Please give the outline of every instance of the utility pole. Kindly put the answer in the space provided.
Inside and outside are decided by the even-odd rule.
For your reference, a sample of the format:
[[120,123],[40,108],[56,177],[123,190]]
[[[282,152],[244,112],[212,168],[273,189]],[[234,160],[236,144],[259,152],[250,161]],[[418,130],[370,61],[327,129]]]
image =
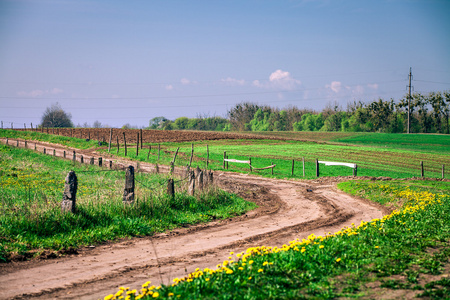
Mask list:
[[407,132],[409,135],[410,131],[411,109],[411,89],[412,73],[412,69],[410,66],[409,80],[408,91],[409,89],[408,96],[408,119]]

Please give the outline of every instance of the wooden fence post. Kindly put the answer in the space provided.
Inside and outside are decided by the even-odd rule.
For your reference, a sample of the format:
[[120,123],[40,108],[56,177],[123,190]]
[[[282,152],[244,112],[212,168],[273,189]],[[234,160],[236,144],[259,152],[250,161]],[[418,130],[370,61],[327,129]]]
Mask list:
[[44,146],[43,153],[44,154],[46,154],[46,148]]
[[223,158],[223,169],[225,169],[226,163],[225,159],[226,161],[226,151],[224,151]]
[[353,176],[357,176],[357,164],[355,164],[355,167],[353,169]]
[[190,171],[189,180],[189,186],[188,191],[189,195],[194,196],[195,192],[195,175],[194,171]]
[[136,150],[136,156],[138,156],[139,152],[139,131],[137,134]]
[[194,145],[192,142],[191,147],[191,154],[190,159],[189,166],[190,168],[192,163],[194,151]]
[[306,158],[302,157],[303,171],[303,177],[305,177],[305,159]]
[[251,161],[251,157],[249,157],[249,165],[250,173],[252,173],[252,168]]
[[7,136],[6,141],[7,146],[9,142],[9,138]]
[[446,178],[445,177],[445,166],[443,163],[442,168],[442,179]]
[[118,135],[116,135],[117,149],[117,155],[119,152],[119,148],[120,148]]
[[98,160],[98,166],[101,167],[102,167],[102,161],[103,163],[102,157],[99,157]]
[[200,170],[198,173],[197,178],[197,183],[199,191],[202,191],[203,189],[203,171]]
[[157,173],[158,175],[159,171],[159,167],[157,163],[155,165],[155,173]]
[[[271,175],[273,175],[274,171],[274,169],[272,166],[271,171]],[[273,162],[271,162],[271,164],[273,167]]]
[[158,144],[158,162],[160,159],[160,144]]
[[172,162],[174,161],[170,162],[170,171],[169,172],[171,176],[174,172],[174,162]]
[[140,146],[142,150],[143,144],[143,131],[144,130],[140,129]]
[[66,158],[66,151],[64,149],[63,154],[63,158]]
[[207,152],[206,163],[206,169],[208,169],[209,165],[209,147],[210,146],[206,145]]
[[17,139],[16,143],[16,147],[19,147],[19,140]]
[[109,168],[112,169],[113,162],[111,159],[109,162]]
[[25,148],[27,148],[27,140],[24,141],[25,145]]
[[175,194],[174,187],[174,180],[171,178],[168,179],[167,190],[167,194],[172,198],[174,198]]
[[73,160],[75,163],[76,159],[76,153],[77,152],[73,151]]
[[151,151],[151,145],[149,145],[149,149],[147,157],[147,160],[149,160],[149,158]]
[[172,163],[175,164],[175,163],[179,149],[181,147],[178,147],[175,153]]
[[37,150],[37,143],[35,143],[34,146],[34,150]]
[[130,165],[130,166],[127,167],[126,171],[125,186],[123,196],[123,203],[126,204],[131,204],[134,202],[135,196],[135,178],[134,167]]
[[91,157],[90,160],[90,165],[94,165],[94,157]]
[[319,163],[317,158],[316,161],[316,177],[319,177],[320,174],[319,169]]
[[63,195],[63,199],[61,205],[61,209],[63,213],[69,212],[74,213],[76,210],[76,204],[77,182],[77,177],[74,171],[70,171],[67,176],[65,180],[65,186]]
[[127,156],[127,148],[126,139],[125,132],[123,132],[124,144],[125,152],[125,156]]
[[294,176],[294,169],[295,161],[293,158],[292,163],[291,176]]
[[420,162],[421,172],[421,177],[424,177],[424,170],[423,161]]
[[56,156],[56,151],[57,150],[53,149],[53,156]]
[[80,157],[80,163],[83,164],[84,162],[84,158],[82,154]]
[[109,139],[108,152],[109,154],[111,147],[112,133],[112,128],[110,128],[110,135]]

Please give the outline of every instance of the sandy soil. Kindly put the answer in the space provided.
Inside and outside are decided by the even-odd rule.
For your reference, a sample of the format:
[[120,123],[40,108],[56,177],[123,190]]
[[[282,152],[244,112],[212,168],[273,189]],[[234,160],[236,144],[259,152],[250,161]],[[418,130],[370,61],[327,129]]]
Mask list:
[[[228,258],[230,251],[239,252],[249,247],[258,245],[279,246],[297,238],[304,238],[312,233],[319,235],[329,232],[335,232],[346,226],[381,217],[388,212],[384,207],[363,200],[354,198],[337,190],[335,185],[339,178],[321,178],[310,181],[279,180],[263,178],[253,175],[224,172],[215,172],[214,177],[217,184],[224,189],[232,191],[249,200],[257,203],[261,207],[240,217],[176,230],[151,237],[131,239],[94,247],[79,249],[77,253],[57,258],[0,264],[0,299],[98,299],[117,291],[118,287],[123,286],[138,288],[149,279],[154,285],[171,284],[173,278],[183,276],[198,268],[212,268]],[[38,142],[36,149],[42,153],[44,146],[51,155],[56,148],[56,156],[63,156],[63,151],[71,158],[73,149]],[[74,150],[79,154],[83,154],[85,162],[89,161],[90,156],[98,156],[88,151]],[[155,166],[141,163],[140,167],[145,171],[153,171]],[[114,167],[120,163],[115,157],[103,159],[107,166],[110,159],[114,160]],[[28,147],[34,149],[34,143],[29,142]],[[130,164],[122,159],[121,163],[125,165]],[[9,140],[10,144],[16,145],[15,141]],[[168,170],[162,165],[160,170]]]

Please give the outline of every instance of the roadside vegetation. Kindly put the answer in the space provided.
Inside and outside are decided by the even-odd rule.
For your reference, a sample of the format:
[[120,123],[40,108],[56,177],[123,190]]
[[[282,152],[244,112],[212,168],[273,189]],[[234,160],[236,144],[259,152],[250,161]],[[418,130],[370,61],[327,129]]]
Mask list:
[[175,278],[172,285],[154,287],[149,281],[143,285],[141,290],[130,290],[126,287],[119,289],[116,294],[108,295],[104,299],[118,299],[122,296],[132,299],[150,299],[154,298],[175,299],[297,299],[315,298],[328,299],[339,297],[363,297],[373,299],[400,290],[403,295],[436,298],[448,297],[450,293],[449,279],[442,273],[449,269],[450,247],[448,243],[450,236],[450,186],[448,182],[400,180],[378,182],[365,180],[339,183],[339,188],[350,193],[397,208],[381,219],[368,220],[333,233],[326,233],[322,236],[311,235],[306,239],[292,241],[274,248],[262,246],[248,249],[241,253],[230,253],[229,259],[220,264],[214,269],[197,270],[184,278]]
[[[195,196],[188,196],[186,182],[176,182],[176,196],[172,198],[166,195],[167,176],[152,174],[136,173],[136,202],[133,206],[123,205],[122,200],[125,177],[125,171],[112,171],[84,164],[84,165],[27,150],[4,145],[0,145],[0,263],[13,259],[24,259],[35,256],[53,256],[73,251],[78,248],[121,238],[152,235],[159,232],[215,219],[222,219],[241,214],[255,207],[253,204],[216,188],[210,188]],[[61,213],[61,204],[65,178],[70,170],[74,170],[78,176],[77,213]]]

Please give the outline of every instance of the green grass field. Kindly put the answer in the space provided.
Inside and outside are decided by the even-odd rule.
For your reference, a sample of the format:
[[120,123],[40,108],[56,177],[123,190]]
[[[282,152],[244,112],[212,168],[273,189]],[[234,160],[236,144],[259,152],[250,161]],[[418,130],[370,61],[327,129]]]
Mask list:
[[311,236],[303,240],[295,240],[275,248],[262,246],[251,248],[241,253],[230,253],[231,259],[225,261],[214,269],[197,270],[184,278],[174,278],[174,284],[156,288],[147,282],[140,291],[130,291],[125,288],[120,289],[116,294],[105,297],[105,299],[118,299],[123,295],[128,295],[132,299],[150,299],[154,298],[171,299],[315,299],[354,298],[377,299],[392,295],[395,290],[416,291],[419,297],[428,297],[434,299],[448,298],[450,294],[450,282],[444,273],[449,264],[450,250],[448,243],[450,236],[450,183],[439,184],[435,181],[392,181],[376,182],[366,181],[342,182],[339,187],[345,191],[378,202],[399,207],[395,211],[381,219],[369,220],[337,232],[321,236]]
[[[118,238],[149,235],[189,224],[209,221],[216,218],[221,219],[244,213],[256,206],[252,203],[247,202],[234,195],[212,188],[194,197],[188,195],[185,182],[176,183],[176,195],[174,199],[165,194],[168,180],[167,176],[136,173],[136,205],[126,206],[121,202],[125,183],[125,171],[112,171],[84,164],[84,165],[26,150],[0,144],[0,261],[30,257],[39,255],[46,250],[54,252],[99,243]],[[70,170],[74,170],[78,176],[77,213],[62,214],[60,205],[64,188],[65,177]]]

